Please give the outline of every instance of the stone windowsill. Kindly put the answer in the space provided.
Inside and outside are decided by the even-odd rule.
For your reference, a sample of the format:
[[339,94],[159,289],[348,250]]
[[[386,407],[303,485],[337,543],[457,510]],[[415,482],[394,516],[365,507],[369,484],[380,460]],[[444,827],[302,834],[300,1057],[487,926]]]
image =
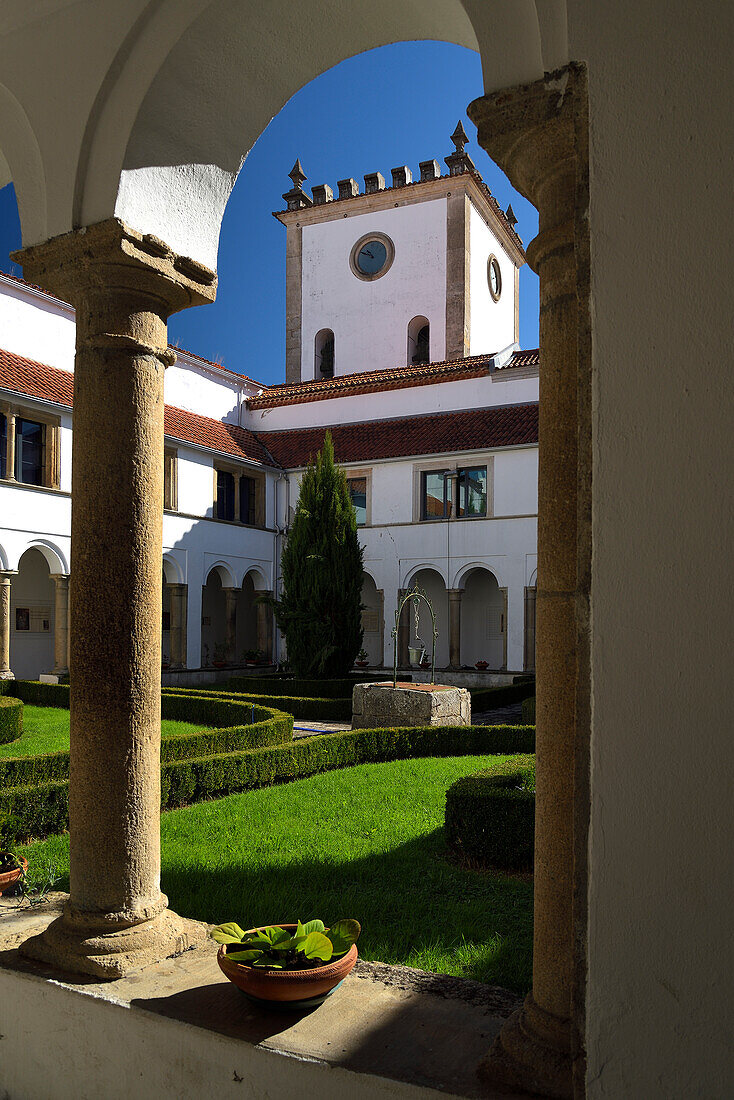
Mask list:
[[[177,1077],[171,1086],[170,1098],[203,1095],[195,1081],[208,1040],[228,1083],[255,1076],[255,1090],[241,1095],[283,1096],[271,1074],[294,1073],[294,1064],[262,1062],[263,1053],[298,1060],[303,1096],[418,1096],[493,1097],[476,1075],[476,1067],[505,1020],[519,1004],[519,998],[506,990],[405,968],[361,961],[339,989],[318,1009],[306,1015],[265,1010],[250,1003],[221,973],[216,962],[216,945],[212,943],[119,980],[104,983],[54,971],[19,956],[18,943],[42,929],[58,912],[65,896],[56,894],[51,902],[35,909],[19,909],[15,899],[0,899],[0,1029],[10,1040],[11,1049],[32,1050],[33,1068],[15,1068],[14,1087],[31,1089],[40,1060],[50,1051],[49,1073],[65,1074],[57,1063],[59,1042],[70,1050],[69,1089],[75,1074],[89,1074],[104,1082],[104,1049],[96,1050],[88,998],[128,1010],[106,1027],[120,1028],[119,1043],[128,1043],[124,1055],[136,1068],[131,1097],[146,1076],[144,1048],[166,1041],[175,1052]],[[31,1018],[42,1045],[40,1049],[23,1029],[23,1013],[33,1005],[48,1006],[49,1019]],[[116,1081],[110,1095],[128,1096],[127,1086]],[[147,1040],[136,1050],[134,1037],[136,1024]],[[87,1022],[76,1035],[74,1022],[86,1013]],[[0,1088],[7,1088],[5,1071],[0,1070]],[[323,1078],[323,1069],[341,1071]],[[148,1075],[152,1086],[158,1066]],[[74,1008],[75,996],[86,998]],[[156,1027],[155,1017],[167,1020]]]

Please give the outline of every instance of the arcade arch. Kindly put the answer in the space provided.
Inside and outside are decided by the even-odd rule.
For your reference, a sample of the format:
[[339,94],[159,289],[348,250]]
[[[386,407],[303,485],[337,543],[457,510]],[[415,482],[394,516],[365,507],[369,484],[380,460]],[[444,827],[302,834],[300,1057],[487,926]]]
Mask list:
[[12,578],[10,598],[10,665],[17,679],[37,680],[40,674],[50,672],[54,665],[55,588],[48,562],[49,552],[44,553],[40,547],[31,547],[22,554],[19,561],[17,574]]

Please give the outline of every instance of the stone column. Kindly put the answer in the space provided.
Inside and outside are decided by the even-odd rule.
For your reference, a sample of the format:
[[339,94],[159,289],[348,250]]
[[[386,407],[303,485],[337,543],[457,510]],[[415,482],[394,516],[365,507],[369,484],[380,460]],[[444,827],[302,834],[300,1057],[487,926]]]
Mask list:
[[[398,625],[398,636],[397,640],[398,652],[398,668],[410,668],[410,663],[408,649],[410,641],[411,614],[412,604],[409,602],[403,609]],[[398,607],[408,591],[407,589],[398,589]]]
[[15,410],[11,408],[6,412],[6,441],[7,445],[6,456],[6,478],[11,481],[15,481],[15,457],[16,415]]
[[170,610],[170,660],[171,668],[181,669],[187,667],[187,608],[188,588],[186,584],[177,583],[168,585],[169,590]]
[[11,577],[15,575],[17,571],[1,570],[0,575],[0,679],[15,679],[10,667],[10,613]]
[[242,589],[236,588],[222,588],[225,598],[225,638],[224,642],[226,663],[231,665],[236,663],[236,624],[237,602]]
[[23,944],[24,954],[72,970],[110,979],[187,949],[199,936],[195,926],[170,912],[160,888],[160,708],[164,367],[175,360],[167,344],[167,318],[172,312],[213,299],[216,276],[192,260],[177,256],[159,239],[138,234],[114,218],[15,253],[27,277],[76,307],[72,508],[71,665],[73,680],[70,731],[70,898],[62,914],[45,932]]
[[[270,663],[273,658],[273,614],[271,605],[265,602],[256,602],[256,609],[257,647]],[[273,592],[264,590],[257,593],[257,598],[267,599],[272,598]]]
[[65,574],[51,574],[51,578],[54,582],[55,588],[54,633],[54,662],[53,673],[59,677],[68,673],[69,625],[68,613],[69,607],[69,576]]
[[[578,399],[586,400],[585,379],[579,373],[579,354],[587,337],[588,277],[588,170],[585,73],[579,67],[572,66],[539,82],[483,97],[469,107],[470,118],[478,125],[480,144],[507,174],[511,182],[539,210],[539,233],[527,249],[528,261],[540,277],[540,388],[537,628],[537,759],[533,987],[522,1009],[509,1020],[495,1041],[481,1071],[493,1081],[558,1098],[572,1095],[572,1060],[583,1062],[581,1027],[572,1027],[572,994],[580,989],[575,951],[586,932],[574,937],[574,887],[574,793],[576,738],[576,691],[589,586],[587,534],[579,507],[578,487],[590,472],[579,466],[580,442],[586,457],[586,440],[579,436]],[[578,835],[576,849],[583,867],[584,836]]]
[[461,601],[464,589],[448,589],[449,607],[449,667],[456,670],[461,668]]

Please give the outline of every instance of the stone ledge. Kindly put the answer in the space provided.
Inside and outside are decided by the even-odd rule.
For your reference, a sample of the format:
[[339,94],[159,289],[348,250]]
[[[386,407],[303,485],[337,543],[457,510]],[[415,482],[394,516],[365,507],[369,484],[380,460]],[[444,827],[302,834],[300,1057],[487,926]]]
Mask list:
[[[63,1082],[53,1091],[56,1098],[93,1094],[131,1099],[141,1095],[141,1077],[145,1094],[172,1100],[200,1097],[206,1089],[221,1096],[344,1098],[446,1096],[473,1098],[497,1096],[476,1076],[476,1069],[508,1015],[520,1000],[506,990],[407,968],[360,961],[356,969],[322,1006],[308,1015],[264,1010],[251,1004],[220,974],[213,942],[112,983],[63,974],[21,957],[16,947],[26,936],[39,932],[59,911],[65,896],[58,895],[38,909],[20,909],[11,899],[0,901],[0,1031],[9,1041],[7,1050],[33,1050],[33,1059],[0,1060],[0,1094],[43,1095],[42,1082]],[[240,1079],[250,1083],[243,1093],[235,1088]]]

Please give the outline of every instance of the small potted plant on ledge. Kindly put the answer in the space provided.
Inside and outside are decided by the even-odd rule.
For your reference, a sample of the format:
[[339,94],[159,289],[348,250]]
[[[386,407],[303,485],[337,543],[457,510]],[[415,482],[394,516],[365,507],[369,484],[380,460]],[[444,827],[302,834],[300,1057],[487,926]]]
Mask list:
[[253,667],[257,665],[259,656],[259,650],[255,649],[250,649],[245,651],[243,655],[245,663],[248,667]]
[[475,663],[475,668],[482,671],[488,669],[488,662],[484,660],[480,660]]
[[0,896],[5,891],[10,889],[18,884],[28,867],[27,861],[23,858],[17,856],[13,853],[9,851],[0,851]]
[[287,1008],[312,1008],[321,1003],[353,969],[358,957],[356,943],[362,929],[356,920],[344,919],[327,928],[321,920],[315,919],[310,921],[258,927],[244,931],[234,922],[215,927],[209,935],[220,945],[217,959],[222,972],[251,1000]]
[[226,651],[224,645],[220,644],[216,644],[214,647],[213,658],[212,663],[215,668],[224,668],[226,665]]
[[369,664],[368,655],[367,651],[365,649],[361,649],[358,654],[355,663],[356,667],[361,668],[367,668]]

